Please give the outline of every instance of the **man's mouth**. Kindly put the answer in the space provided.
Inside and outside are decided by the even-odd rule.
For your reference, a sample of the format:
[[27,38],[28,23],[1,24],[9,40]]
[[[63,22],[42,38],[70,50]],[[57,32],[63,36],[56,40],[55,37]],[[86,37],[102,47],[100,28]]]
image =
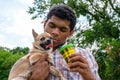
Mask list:
[[57,39],[53,39],[53,42],[56,43],[59,41]]

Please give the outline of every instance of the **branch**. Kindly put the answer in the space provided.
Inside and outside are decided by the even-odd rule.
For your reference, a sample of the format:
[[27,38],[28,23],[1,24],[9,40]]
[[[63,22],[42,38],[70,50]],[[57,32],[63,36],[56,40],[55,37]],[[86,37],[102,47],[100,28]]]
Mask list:
[[93,4],[94,3],[90,1],[92,0],[88,0],[90,3],[93,9],[101,15],[101,19],[102,17],[104,20],[105,16],[105,15],[94,7]]
[[[119,12],[114,6],[111,0],[108,0],[112,8],[116,13],[120,14],[120,10]],[[116,0],[112,1],[115,2],[115,1]]]

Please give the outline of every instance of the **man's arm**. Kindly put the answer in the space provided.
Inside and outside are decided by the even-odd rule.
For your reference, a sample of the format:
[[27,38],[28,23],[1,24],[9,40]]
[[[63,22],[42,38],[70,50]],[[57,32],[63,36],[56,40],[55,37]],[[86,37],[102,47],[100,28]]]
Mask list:
[[[70,55],[70,62],[73,62],[68,66],[70,66],[70,70],[73,72],[79,72],[82,76],[84,79],[85,80],[100,80],[99,76],[97,72],[97,68],[99,67],[95,66],[97,64],[95,60],[90,58],[93,56],[91,55],[85,50],[86,51],[82,51],[85,53],[80,54],[82,53],[78,53]],[[95,69],[96,71],[96,73],[94,73],[94,71]],[[94,70],[93,69],[94,67]]]
[[49,73],[50,68],[48,62],[44,60],[46,60],[48,56],[47,54],[46,54],[42,56],[37,63],[36,63],[31,67],[32,69],[32,74],[29,80],[45,80],[47,77]]

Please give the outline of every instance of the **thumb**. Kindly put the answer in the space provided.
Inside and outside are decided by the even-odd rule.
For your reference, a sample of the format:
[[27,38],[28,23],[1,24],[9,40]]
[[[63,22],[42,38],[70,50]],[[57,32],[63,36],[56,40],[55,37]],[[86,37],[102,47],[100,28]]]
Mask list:
[[44,53],[46,54],[42,55],[38,62],[42,62],[46,60],[48,57],[48,53]]

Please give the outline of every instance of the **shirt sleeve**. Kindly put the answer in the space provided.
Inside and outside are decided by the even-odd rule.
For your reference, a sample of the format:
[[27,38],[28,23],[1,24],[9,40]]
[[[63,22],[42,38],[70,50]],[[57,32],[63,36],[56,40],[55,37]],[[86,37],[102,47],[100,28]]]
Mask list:
[[96,61],[94,56],[93,55],[90,51],[91,50],[83,49],[78,49],[77,51],[87,60],[91,70],[93,73],[96,79],[97,80],[101,80],[98,73],[98,65]]

